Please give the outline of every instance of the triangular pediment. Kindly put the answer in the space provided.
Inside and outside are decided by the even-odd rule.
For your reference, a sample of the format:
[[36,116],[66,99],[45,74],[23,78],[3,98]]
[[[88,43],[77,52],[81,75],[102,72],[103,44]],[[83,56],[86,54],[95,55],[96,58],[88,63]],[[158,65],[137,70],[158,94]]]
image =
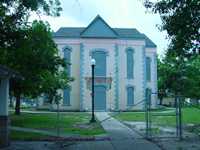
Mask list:
[[81,35],[81,37],[90,38],[117,38],[118,35],[117,34],[102,18],[98,15],[82,32]]

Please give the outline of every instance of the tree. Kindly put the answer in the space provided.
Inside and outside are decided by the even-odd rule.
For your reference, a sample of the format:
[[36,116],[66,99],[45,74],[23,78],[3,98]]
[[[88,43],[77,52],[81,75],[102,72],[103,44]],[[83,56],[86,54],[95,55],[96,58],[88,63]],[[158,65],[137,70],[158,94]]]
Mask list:
[[146,8],[150,9],[151,12],[155,13],[159,13],[162,21],[162,25],[160,25],[160,30],[163,31],[167,31],[168,35],[168,37],[171,41],[171,43],[169,47],[169,50],[174,51],[176,51],[176,55],[179,56],[187,56],[187,57],[191,56],[191,53],[197,53],[197,51],[200,55],[200,14],[200,1],[198,0],[161,0],[157,2],[152,2],[148,0],[145,0],[144,4]]
[[60,6],[60,4],[59,0],[29,0],[31,1],[25,0],[1,0],[0,5],[0,14],[1,18],[0,25],[0,56],[1,58],[0,63],[3,64],[9,65],[10,61],[5,58],[10,55],[10,53],[14,47],[15,47],[18,42],[18,39],[23,37],[24,36],[21,31],[21,27],[22,28],[28,24],[28,19],[30,15],[31,12],[35,12],[38,14],[43,13],[47,15],[58,16],[59,16],[62,9]]
[[57,73],[53,74],[50,72],[49,71],[43,72],[42,76],[43,80],[43,91],[42,89],[43,93],[44,93],[48,96],[49,102],[50,103],[52,104],[53,102],[55,103],[59,103],[56,98],[57,97],[59,97],[59,92],[58,90],[67,88],[69,87],[68,83],[74,80],[73,79],[73,78],[68,76],[68,74],[65,69],[62,71],[59,70]]
[[165,97],[167,93],[165,92],[166,90],[176,95],[176,94],[180,94],[185,97],[193,99],[197,103],[200,98],[200,93],[198,92],[200,89],[200,75],[199,77],[200,71],[200,56],[194,57],[190,59],[184,59],[184,62],[180,63],[180,59],[178,59],[174,57],[167,54],[162,60],[158,60],[158,79],[159,97],[161,101],[164,95]]
[[170,44],[167,50],[166,55],[159,69],[164,73],[161,73],[162,77],[158,81],[162,83],[161,85],[163,86],[163,80],[166,87],[159,87],[162,89],[167,87],[170,91],[176,95],[179,94],[189,97],[199,97],[193,91],[199,89],[199,71],[200,67],[198,63],[199,62],[200,46],[200,2],[199,0],[160,0],[156,2],[152,2],[149,0],[145,0],[144,4],[146,8],[150,11],[154,13],[158,13],[160,15],[162,23],[158,28],[162,31],[166,31],[170,40]]
[[162,105],[163,99],[166,95],[167,85],[166,83],[167,79],[166,69],[168,70],[167,66],[163,63],[165,62],[162,62],[162,60],[158,58],[157,60],[158,64],[158,90],[159,88],[158,93],[158,97],[160,101],[160,103],[158,104]]
[[[63,88],[62,86],[67,86],[68,79],[67,78],[67,74],[65,77],[58,74],[64,74],[60,68],[66,65],[63,58],[62,60],[58,55],[58,50],[52,38],[51,31],[49,25],[44,23],[41,21],[34,21],[31,27],[25,28],[22,30],[26,38],[18,39],[18,45],[13,52],[13,53],[9,59],[14,65],[11,67],[13,68],[21,73],[25,80],[12,80],[11,85],[11,91],[12,89],[16,98],[16,114],[20,114],[20,96],[22,95],[34,98],[38,96],[42,93],[47,92],[46,88],[47,89],[54,87],[54,89]],[[52,84],[48,86],[46,86],[47,83],[50,84],[48,80],[50,77]],[[64,82],[60,82],[61,79]]]
[[[38,14],[45,13],[43,14],[54,16],[59,16],[61,9],[59,0],[33,0],[29,1],[25,0],[2,0],[0,3],[0,13],[1,17],[0,26],[0,63],[10,67],[14,69],[23,75],[24,80],[19,80],[11,79],[11,88],[16,98],[16,114],[20,114],[20,96],[22,95],[31,97],[35,97],[39,95],[44,92],[44,88],[46,79],[44,79],[44,72],[49,72],[53,78],[57,79],[58,74],[62,74],[62,70],[59,69],[66,65],[63,59],[58,56],[58,50],[55,43],[52,39],[51,31],[49,25],[41,21],[34,21],[31,26],[28,22],[29,17],[31,12],[35,12]],[[60,85],[66,86],[68,79],[62,76],[63,78],[59,79],[67,82],[60,82],[56,84]]]
[[198,104],[198,100],[200,99],[200,91],[199,93],[200,89],[200,56],[198,56],[194,58],[189,60],[186,66],[186,75],[184,92],[182,93],[186,94],[183,96],[191,98],[196,102],[194,103]]

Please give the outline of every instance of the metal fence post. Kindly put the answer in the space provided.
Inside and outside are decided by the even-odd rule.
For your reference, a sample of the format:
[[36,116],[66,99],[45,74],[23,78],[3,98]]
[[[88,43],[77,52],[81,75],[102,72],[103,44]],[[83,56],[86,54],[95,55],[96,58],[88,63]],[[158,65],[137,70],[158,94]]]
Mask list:
[[[149,136],[151,137],[152,136],[151,123],[151,106],[150,97],[149,97],[148,102],[148,114],[149,120],[148,118],[149,122]],[[150,95],[148,95],[151,96],[151,92],[150,94],[149,92]]]
[[182,141],[182,111],[181,107],[182,107],[180,95],[177,96],[176,94],[175,98],[176,112],[176,134],[180,141],[181,139]]
[[148,92],[150,91],[146,91],[145,107],[145,113],[146,127],[146,138],[148,139],[150,136],[151,131],[150,133],[151,128],[150,130],[151,126],[150,113],[150,98],[149,100],[151,93]]
[[60,124],[59,126],[60,120],[60,116],[59,103],[57,101],[57,135],[59,138],[60,134]]
[[147,98],[147,94],[146,92],[145,103],[145,115],[146,129],[146,138],[148,138],[148,127],[149,125],[148,122],[149,124],[148,119],[148,111]]
[[182,140],[182,111],[181,106],[182,108],[181,99],[179,95],[178,102],[178,106],[179,114],[179,118],[178,116],[179,120],[178,119],[179,122],[179,139]]
[[178,138],[179,134],[179,121],[178,123],[179,118],[177,117],[179,117],[178,112],[178,104],[177,95],[175,95],[175,100],[176,114],[176,135]]

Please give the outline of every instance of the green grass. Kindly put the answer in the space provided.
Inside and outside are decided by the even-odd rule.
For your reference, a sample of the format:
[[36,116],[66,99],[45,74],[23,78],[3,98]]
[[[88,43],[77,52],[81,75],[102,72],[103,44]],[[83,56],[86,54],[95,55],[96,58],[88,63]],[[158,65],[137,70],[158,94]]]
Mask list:
[[[90,117],[91,116],[87,113],[74,112],[70,112],[68,113],[61,113],[60,116],[60,122],[59,124],[60,130],[62,133],[71,134],[76,134],[90,136],[95,135],[104,134],[105,132],[101,126],[99,122],[91,124],[89,123]],[[37,114],[23,113],[19,116],[17,116],[13,114],[11,114],[11,125],[14,126],[20,127],[37,129],[50,131],[52,132],[56,132],[57,122],[57,118],[56,113],[42,114]]]
[[11,134],[11,140],[40,140],[49,138],[49,136],[37,133],[28,132],[18,131],[13,131],[12,129]]
[[[187,107],[189,108],[183,108],[182,110],[182,114],[183,124],[200,124],[200,110],[196,108],[192,108]],[[123,112],[118,115],[115,116],[115,118],[123,121],[145,121],[145,113],[143,112]],[[170,126],[175,126],[176,124],[176,120],[175,116],[152,116],[152,121],[154,124]],[[159,111],[155,111],[151,114],[160,114],[158,115],[162,114],[158,112]],[[164,115],[171,115],[176,113],[164,113]]]
[[144,121],[145,120],[144,115],[144,113],[142,112],[121,112],[121,113],[115,116],[114,117],[119,120],[124,121]]
[[[192,107],[182,108],[182,117],[183,127],[187,127],[185,129],[190,132],[200,135],[200,109],[199,109]],[[167,112],[161,115],[160,111],[153,111],[152,114],[156,114],[160,116],[152,116],[152,123],[155,125],[157,125],[165,127],[175,127],[176,125],[176,117],[174,116],[163,116],[166,115],[175,115],[175,113],[176,112],[172,113]],[[123,121],[138,121],[145,122],[145,113],[143,112],[123,112],[118,115],[115,116],[116,119]],[[190,124],[192,124],[195,126],[186,126]]]
[[200,109],[194,108],[184,108],[183,111],[183,122],[185,123],[200,124]]

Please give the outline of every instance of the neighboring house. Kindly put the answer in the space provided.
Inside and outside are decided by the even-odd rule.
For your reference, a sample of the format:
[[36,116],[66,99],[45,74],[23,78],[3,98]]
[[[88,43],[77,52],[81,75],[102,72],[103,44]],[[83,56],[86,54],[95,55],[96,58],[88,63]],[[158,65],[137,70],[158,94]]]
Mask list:
[[63,27],[54,33],[54,40],[60,51],[60,55],[66,59],[66,61],[72,63],[66,67],[69,75],[76,79],[71,84],[71,88],[65,89],[63,92],[63,99],[61,109],[68,110],[74,110],[87,111],[91,110],[91,60],[93,57],[96,61],[95,72],[95,110],[100,111],[121,110],[144,109],[144,103],[140,102],[144,100],[148,92],[151,99],[152,108],[156,106],[157,96],[157,72],[156,45],[147,37],[136,29],[132,28],[111,28],[99,15],[86,27]]
[[175,98],[173,97],[164,97],[163,100],[162,105],[171,107],[175,107]]

